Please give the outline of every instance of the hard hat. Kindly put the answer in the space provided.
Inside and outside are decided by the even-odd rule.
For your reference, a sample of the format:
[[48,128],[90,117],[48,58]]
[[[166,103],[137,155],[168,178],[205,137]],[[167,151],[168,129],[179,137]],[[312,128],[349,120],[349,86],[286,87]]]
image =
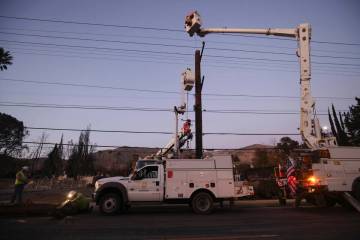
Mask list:
[[29,167],[28,166],[24,166],[23,165],[22,170],[27,171],[29,171]]

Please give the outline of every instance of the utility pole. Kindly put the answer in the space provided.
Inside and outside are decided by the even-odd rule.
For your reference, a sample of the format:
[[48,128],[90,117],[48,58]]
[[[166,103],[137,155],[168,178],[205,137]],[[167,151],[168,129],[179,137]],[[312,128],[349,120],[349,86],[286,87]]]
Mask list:
[[203,155],[203,148],[202,137],[203,133],[202,128],[202,92],[201,71],[201,54],[200,50],[196,50],[195,53],[195,104],[194,106],[195,116],[196,142],[195,140],[196,148],[196,158],[201,159]]

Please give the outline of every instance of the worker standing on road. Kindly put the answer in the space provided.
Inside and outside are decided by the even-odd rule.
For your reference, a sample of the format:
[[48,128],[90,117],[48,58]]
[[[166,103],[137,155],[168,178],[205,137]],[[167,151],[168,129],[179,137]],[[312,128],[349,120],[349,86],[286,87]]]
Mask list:
[[28,172],[29,174],[29,167],[27,166],[23,166],[21,170],[18,173],[17,171],[15,183],[14,193],[11,200],[11,203],[21,204],[22,202],[22,195],[24,188],[27,183],[29,183]]

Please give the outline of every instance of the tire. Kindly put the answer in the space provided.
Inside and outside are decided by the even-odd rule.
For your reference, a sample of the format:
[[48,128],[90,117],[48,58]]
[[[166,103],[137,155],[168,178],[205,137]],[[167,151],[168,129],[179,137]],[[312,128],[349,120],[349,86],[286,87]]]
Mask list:
[[213,198],[208,193],[204,192],[199,192],[201,193],[197,193],[193,198],[191,202],[192,209],[194,213],[199,214],[209,214],[212,212],[214,205]]
[[99,205],[101,213],[105,215],[113,215],[119,212],[122,208],[123,203],[121,198],[118,194],[114,193],[105,193],[101,198],[99,203],[101,203]]

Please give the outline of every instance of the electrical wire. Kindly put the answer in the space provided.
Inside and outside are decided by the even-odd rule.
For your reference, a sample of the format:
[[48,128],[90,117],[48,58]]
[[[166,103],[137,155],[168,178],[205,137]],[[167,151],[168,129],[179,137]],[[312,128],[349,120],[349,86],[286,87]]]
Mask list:
[[[79,45],[59,44],[47,43],[31,42],[19,41],[15,41],[0,39],[1,42],[18,43],[36,45],[55,46],[79,48],[88,49],[111,50],[118,51],[133,52],[154,53],[163,54],[176,55],[189,56],[193,56],[193,54],[191,53],[169,52],[165,51],[141,50],[135,49],[113,48],[107,47],[101,47],[85,46]],[[256,60],[260,61],[281,62],[296,63],[299,61],[293,60],[276,59],[266,58],[260,58],[244,57],[230,56],[218,55],[204,54],[204,56],[212,58],[233,59]],[[313,64],[326,65],[332,65],[349,66],[360,67],[360,64],[341,63],[329,62],[320,62],[312,61]]]
[[[271,151],[272,150],[281,150],[281,148],[275,146],[271,146],[269,147],[255,147],[235,148],[203,148],[203,150],[212,151],[240,151],[240,152],[244,151],[265,150]],[[150,150],[154,149],[155,150],[161,149],[164,147],[143,147],[129,146],[109,145],[108,145],[87,144],[87,146],[91,147],[100,148],[113,148],[134,149],[140,149],[138,148]],[[31,147],[38,147],[37,145],[41,144],[46,145],[58,145],[59,143],[46,142],[30,141],[25,141],[22,143],[27,144],[38,144],[33,146],[28,146]],[[69,143],[63,143],[64,146],[79,146],[79,144]],[[189,150],[194,151],[195,149],[190,148],[186,150]],[[300,150],[308,150],[306,149],[297,149]]]
[[[121,34],[98,33],[93,32],[65,31],[54,30],[32,29],[26,28],[2,27],[2,29],[12,30],[27,31],[34,32],[57,33],[66,34],[87,35],[102,36],[121,37],[141,39],[150,39],[163,40],[180,41],[187,42],[190,40],[183,38],[162,37],[156,36],[137,35]],[[269,48],[276,48],[283,49],[294,50],[294,47],[279,46],[277,45],[261,44],[257,43],[257,44],[246,43],[242,42],[241,45],[250,46],[262,47]],[[354,55],[358,55],[359,53],[350,52],[346,51],[337,51],[329,49],[325,50],[316,49],[312,49],[312,52],[323,52],[330,53],[328,52],[337,53],[344,53]],[[210,43],[230,45],[239,45],[239,42],[230,41],[218,41],[208,40],[205,42]]]
[[[82,38],[74,37],[54,36],[34,34],[15,33],[9,32],[1,32],[0,30],[0,34],[16,35],[21,36],[39,37],[43,38],[62,39],[72,40],[89,41],[101,42],[114,43],[131,44],[136,45],[161,46],[166,47],[171,47],[186,48],[197,49],[198,47],[191,46],[187,45],[179,45],[173,44],[155,43],[144,42],[128,41],[110,40],[104,39]],[[293,56],[296,54],[294,53],[277,52],[271,51],[265,51],[253,50],[226,48],[207,47],[207,50],[227,51],[234,52],[241,52],[252,53],[267,54],[280,55]],[[360,60],[360,57],[337,56],[327,55],[323,55],[311,54],[312,57],[324,58],[339,59]]]
[[[21,107],[40,108],[63,109],[71,109],[94,110],[101,110],[124,111],[131,111],[154,112],[173,112],[173,110],[164,108],[163,109],[159,108],[132,107],[124,107],[102,106],[96,106],[74,105],[47,104],[31,103],[25,103],[4,101],[0,102],[0,106]],[[233,114],[250,114],[273,115],[296,115],[301,114],[297,111],[291,111],[287,110],[283,111],[278,110],[274,111],[270,110],[252,109],[236,109],[218,110],[204,109],[203,112],[206,113],[210,113]],[[323,113],[319,111],[317,115],[327,115],[327,113]],[[194,112],[192,110],[185,112]],[[346,112],[341,110],[339,111]]]
[[[58,23],[69,24],[85,25],[94,26],[110,27],[119,28],[138,29],[145,30],[166,31],[167,32],[179,32],[184,33],[184,30],[178,29],[163,28],[155,27],[134,26],[128,25],[107,24],[90,22],[85,22],[65,20],[51,19],[32,18],[28,17],[20,17],[0,15],[0,18],[10,19],[23,20],[31,21],[46,22]],[[360,46],[360,43],[351,43],[341,42],[321,41],[312,41],[312,42],[320,44],[333,44],[337,45],[356,46]],[[265,38],[269,39],[269,37],[257,36],[251,36],[244,34],[227,34],[228,36],[232,36],[256,38]],[[282,40],[289,41],[295,41],[294,39],[290,39],[277,37],[271,37],[270,39]]]
[[[107,133],[119,133],[140,134],[157,134],[170,135],[174,134],[173,132],[161,131],[143,131],[121,130],[109,130],[89,129],[85,129],[63,128],[57,128],[35,127],[31,127],[25,126],[26,129],[37,130],[61,131],[81,132],[86,131],[94,132]],[[203,135],[224,135],[245,136],[294,136],[301,135],[298,133],[244,133],[224,132],[204,132]]]
[[[80,84],[71,83],[57,82],[42,81],[30,80],[19,79],[7,78],[1,78],[0,76],[0,81],[20,82],[24,83],[39,84],[52,85],[63,86],[67,86],[82,87],[89,88],[110,89],[128,91],[146,92],[153,93],[180,94],[179,92],[171,91],[160,90],[132,88],[125,88],[113,86],[98,85]],[[240,94],[232,94],[210,93],[204,93],[201,95],[206,96],[231,97],[240,97],[263,98],[275,98],[296,99],[300,99],[300,97],[293,96],[275,95],[262,95]],[[317,96],[314,98],[323,99],[338,99],[353,100],[354,98],[347,97],[329,96]]]
[[[135,55],[120,54],[122,55],[113,54],[97,53],[95,58],[93,53],[80,52],[81,55],[88,54],[92,56],[67,55],[59,54],[43,54],[38,51],[49,52],[49,50],[35,49],[27,49],[19,48],[22,50],[27,50],[32,52],[21,52],[15,51],[15,53],[45,56],[57,56],[74,58],[89,59],[93,60],[96,59],[118,61],[126,61],[145,62],[167,64],[173,64],[182,65],[188,63],[188,59],[182,57],[170,56],[166,57],[154,56],[144,53],[138,53]],[[234,60],[230,61],[224,60],[221,61],[217,60],[204,60],[205,63],[209,62],[222,63],[227,65],[220,65],[206,64],[206,66],[216,68],[244,69],[249,70],[277,71],[290,72],[298,72],[298,70],[290,70],[289,65],[283,67],[281,66],[288,63],[262,63],[256,62],[249,60]],[[339,68],[335,66],[316,66],[312,68],[317,72],[317,74],[333,75],[348,76],[358,76],[360,73],[359,71],[352,71],[345,67],[349,66],[343,66]],[[117,58],[111,58],[97,57],[101,55],[116,57]],[[143,60],[144,58],[153,59],[158,59],[157,61],[153,61]],[[261,68],[252,68],[247,66],[253,66],[257,67],[260,63]],[[271,68],[264,68],[264,66],[271,66]],[[66,52],[65,50],[61,50],[62,53]],[[56,50],[52,50],[51,52],[56,52]],[[138,58],[140,54],[141,55],[141,59]],[[167,60],[169,61],[158,61],[160,60]],[[169,58],[173,59],[170,61],[168,60]],[[127,57],[126,60],[122,57]],[[18,48],[12,48],[15,49],[20,49]],[[130,60],[127,58],[131,58]]]
[[164,31],[171,32],[184,32],[183,30],[175,29],[164,28],[152,27],[137,26],[125,25],[110,24],[94,23],[89,22],[71,21],[66,20],[48,19],[33,18],[25,17],[18,17],[10,16],[0,15],[0,18],[23,20],[33,21],[46,22],[58,23],[69,24],[83,25],[94,26],[108,27],[121,28],[135,29],[146,30]]

